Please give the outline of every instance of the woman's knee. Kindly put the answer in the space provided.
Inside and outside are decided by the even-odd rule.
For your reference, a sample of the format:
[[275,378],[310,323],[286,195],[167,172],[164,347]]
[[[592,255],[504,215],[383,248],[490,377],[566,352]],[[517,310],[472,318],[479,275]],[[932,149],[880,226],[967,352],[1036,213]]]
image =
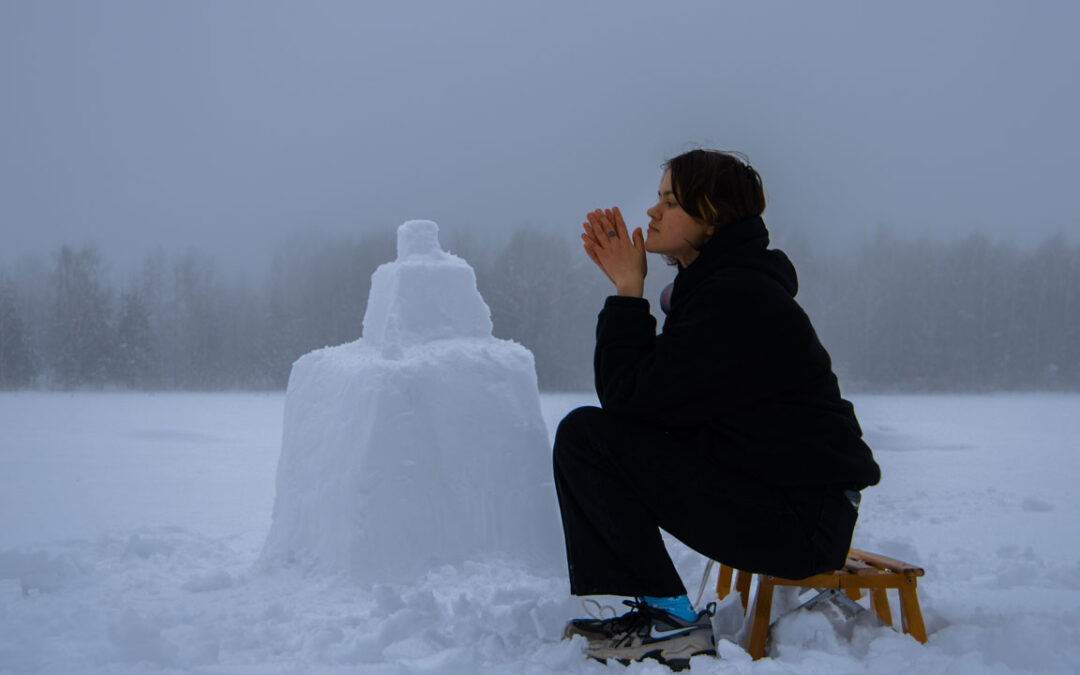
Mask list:
[[562,419],[557,428],[553,448],[554,459],[556,463],[564,460],[588,444],[588,436],[595,431],[599,419],[606,415],[602,409],[591,406],[583,406],[573,410]]

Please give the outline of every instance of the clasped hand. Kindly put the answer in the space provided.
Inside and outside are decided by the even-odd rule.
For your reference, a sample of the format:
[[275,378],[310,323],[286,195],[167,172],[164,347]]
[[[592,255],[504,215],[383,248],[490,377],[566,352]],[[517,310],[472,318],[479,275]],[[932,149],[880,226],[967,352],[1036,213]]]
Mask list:
[[615,286],[617,295],[642,297],[647,269],[645,245],[641,228],[636,228],[631,237],[618,207],[588,212],[582,236],[585,250],[590,259],[600,268]]

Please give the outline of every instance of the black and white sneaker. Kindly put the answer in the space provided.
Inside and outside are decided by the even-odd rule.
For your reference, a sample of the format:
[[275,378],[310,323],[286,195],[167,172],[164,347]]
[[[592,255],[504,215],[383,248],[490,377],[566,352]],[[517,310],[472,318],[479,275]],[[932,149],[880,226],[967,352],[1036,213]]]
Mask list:
[[700,655],[716,656],[715,639],[710,618],[715,614],[715,607],[712,603],[692,621],[685,621],[663,610],[649,606],[641,602],[626,601],[632,608],[631,612],[615,619],[621,620],[616,624],[614,619],[606,620],[605,628],[591,627],[600,632],[617,626],[622,629],[609,636],[590,639],[586,654],[591,657],[603,661],[614,659],[624,663],[652,657],[676,671],[689,667],[691,658]]

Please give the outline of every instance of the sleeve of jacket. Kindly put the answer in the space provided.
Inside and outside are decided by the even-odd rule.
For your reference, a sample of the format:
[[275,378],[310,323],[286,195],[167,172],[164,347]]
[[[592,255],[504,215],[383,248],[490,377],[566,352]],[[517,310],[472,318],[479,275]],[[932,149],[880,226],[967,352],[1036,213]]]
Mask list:
[[649,312],[649,303],[644,299],[610,296],[598,318],[594,368],[597,395],[603,408],[612,412],[633,415],[647,421],[654,420],[673,425],[700,423],[716,412],[708,409],[706,401],[724,395],[724,390],[730,387],[734,365],[730,349],[717,339],[723,335],[724,318],[716,308],[707,307],[704,300],[689,303],[675,325],[669,325],[662,335],[655,335],[656,322]]

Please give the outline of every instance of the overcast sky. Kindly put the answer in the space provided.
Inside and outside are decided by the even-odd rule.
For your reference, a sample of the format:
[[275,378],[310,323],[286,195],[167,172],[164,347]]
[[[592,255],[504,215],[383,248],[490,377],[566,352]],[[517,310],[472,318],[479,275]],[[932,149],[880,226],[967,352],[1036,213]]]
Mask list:
[[697,146],[744,150],[763,175],[770,203],[765,222],[780,235],[802,233],[821,250],[843,250],[886,224],[895,231],[963,235],[978,230],[1027,245],[1060,230],[1076,241],[1080,230],[1080,51],[1078,2],[564,2],[390,2],[247,1],[195,2],[0,0],[0,265],[27,253],[45,256],[62,243],[96,243],[113,265],[128,265],[159,244],[172,251],[192,245],[239,269],[265,264],[270,249],[295,232],[389,232],[407,218],[431,218],[445,229],[496,238],[524,224],[562,230],[574,242],[585,210],[617,203],[642,226],[666,157]]

